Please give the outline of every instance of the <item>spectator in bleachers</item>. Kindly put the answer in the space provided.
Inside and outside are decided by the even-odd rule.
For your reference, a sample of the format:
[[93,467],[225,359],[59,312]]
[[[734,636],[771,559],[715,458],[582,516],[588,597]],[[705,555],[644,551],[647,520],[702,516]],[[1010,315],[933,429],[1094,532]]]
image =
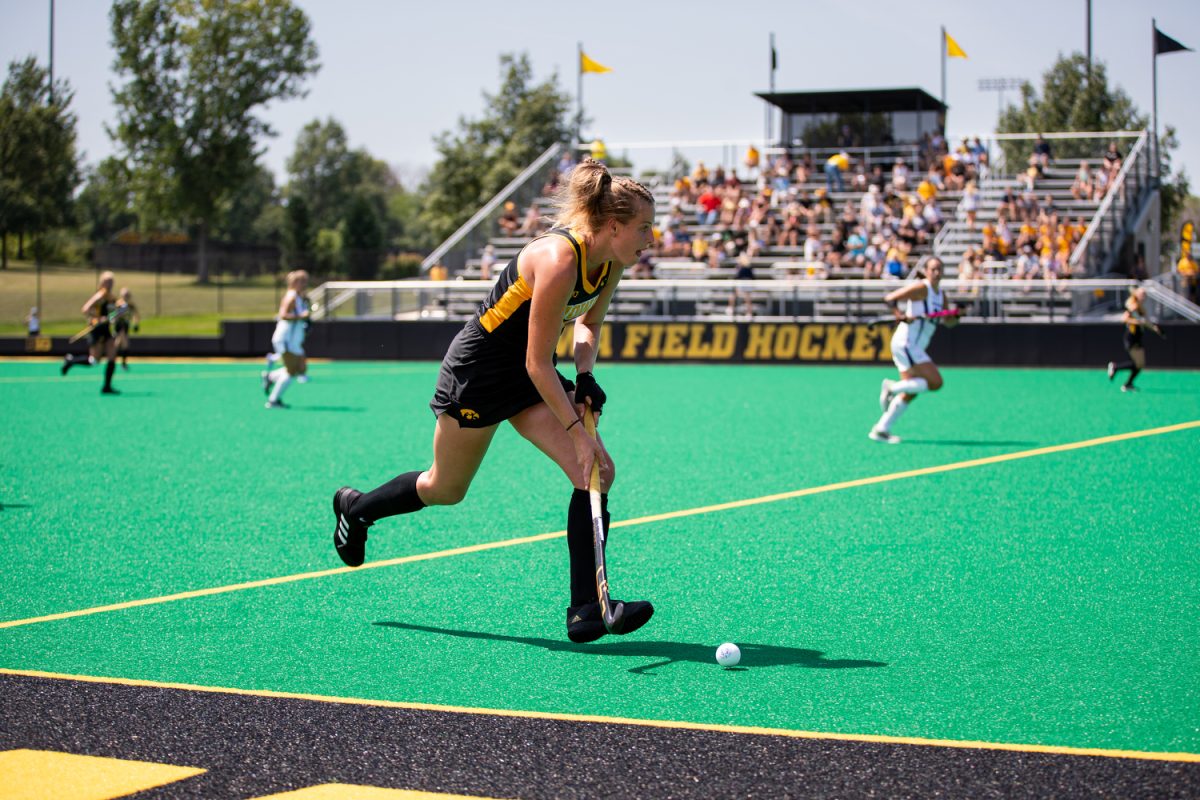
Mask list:
[[505,201],[503,208],[503,213],[497,221],[504,237],[513,237],[517,235],[517,232],[521,224],[514,201]]
[[725,184],[727,176],[723,165],[719,164],[712,171],[709,183],[714,187],[720,187]]
[[786,194],[791,184],[791,176],[794,166],[789,154],[786,151],[775,157],[772,172],[771,187],[774,191],[777,203]]
[[772,190],[767,186],[755,199],[751,211],[748,223],[749,228],[754,230],[761,241],[772,242],[777,237],[779,224],[771,204]]
[[684,176],[677,179],[674,184],[669,199],[669,206],[690,205],[694,203],[696,195],[696,190],[691,181],[688,177]]
[[574,168],[576,164],[572,151],[568,148],[563,151],[555,168],[560,181],[567,179]]
[[1183,253],[1174,267],[1180,279],[1181,294],[1193,303],[1200,303],[1200,267],[1195,258],[1188,253]]
[[898,157],[895,161],[892,170],[891,179],[891,183],[897,192],[903,192],[907,190],[909,171],[908,166],[903,158]]
[[776,241],[776,247],[799,247],[801,231],[805,225],[806,216],[803,207],[795,196],[783,210],[783,223]]
[[864,272],[866,268],[866,261],[867,239],[861,228],[856,226],[846,238],[846,266]]
[[940,187],[944,185],[941,175],[936,165],[930,167],[926,175],[917,186],[917,193],[925,204],[932,202],[937,198]]
[[1044,139],[1043,135],[1040,133],[1037,135],[1032,155],[1041,174],[1049,167],[1052,160],[1052,151],[1049,142]]
[[654,276],[652,254],[648,250],[643,252],[627,277],[634,279],[652,279]]
[[824,169],[826,180],[826,187],[829,192],[837,191],[845,192],[845,183],[842,174],[850,169],[851,160],[849,154],[843,150],[827,158]]
[[696,213],[697,225],[715,225],[718,220],[721,201],[709,183],[700,182],[697,186],[700,193],[696,200],[697,209]]
[[748,147],[743,159],[743,163],[747,170],[747,174],[752,176],[756,174],[760,165],[760,151],[751,143]]
[[814,170],[812,155],[806,152],[805,154],[795,161],[794,170],[795,184],[802,186],[809,181]]
[[517,231],[517,235],[521,236],[532,237],[538,236],[542,231],[544,227],[540,209],[535,201],[528,208],[525,216],[520,226]]
[[698,160],[691,174],[691,183],[700,188],[701,184],[709,183],[710,172],[702,160]]
[[910,250],[908,243],[897,239],[887,251],[882,277],[893,279],[901,279],[907,274],[908,268],[907,264]]
[[969,247],[964,251],[963,256],[958,268],[957,276],[958,280],[963,281],[978,280],[984,277],[982,268],[983,260],[983,253],[979,250]]
[[995,232],[997,243],[997,248],[1003,258],[1007,258],[1010,254],[1014,252],[1014,237],[1005,212],[999,211],[997,217],[997,221],[995,225]]
[[1035,251],[1033,244],[1024,244],[1021,249],[1020,254],[1016,260],[1015,271],[1013,275],[1013,279],[1018,280],[1033,279],[1039,274],[1040,268],[1040,263]]
[[807,229],[806,236],[803,246],[803,260],[807,263],[812,263],[817,261],[821,261],[825,250],[824,244],[821,240],[819,230],[816,225],[809,225]]
[[749,221],[752,203],[750,198],[742,194],[737,201],[737,206],[732,224],[734,228],[740,230],[746,228]]
[[887,179],[884,173],[883,165],[877,163],[872,165],[870,173],[867,180],[868,186],[876,186],[880,194],[882,194],[887,183]]
[[1038,155],[1034,153],[1029,156],[1027,168],[1021,175],[1019,179],[1026,192],[1031,193],[1035,191],[1037,182],[1044,174]]
[[976,229],[976,218],[980,201],[978,192],[978,188],[975,181],[971,181],[966,184],[962,198],[960,201],[959,208],[970,230]]
[[1016,221],[1019,217],[1017,198],[1011,186],[1005,189],[1005,193],[999,203],[998,210],[1004,210],[1009,219]]
[[489,243],[483,249],[480,261],[480,280],[492,280],[492,272],[497,262],[494,244]]
[[982,143],[980,137],[975,136],[969,147],[977,172],[979,178],[986,178],[989,164],[989,160],[986,147]]
[[887,248],[885,240],[882,234],[874,233],[864,251],[864,278],[883,278],[883,269],[886,258]]
[[832,201],[826,188],[822,187],[818,187],[814,193],[810,214],[810,218],[814,219],[819,217],[822,221],[827,223],[831,221],[833,213],[833,208]]
[[1085,160],[1080,162],[1079,168],[1076,174],[1070,189],[1072,196],[1077,200],[1092,200],[1094,190],[1092,172],[1088,162]]

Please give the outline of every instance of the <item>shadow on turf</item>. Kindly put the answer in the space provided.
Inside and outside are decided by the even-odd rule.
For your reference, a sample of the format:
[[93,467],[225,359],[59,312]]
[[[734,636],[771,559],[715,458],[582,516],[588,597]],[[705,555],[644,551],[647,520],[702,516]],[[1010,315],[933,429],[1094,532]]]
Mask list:
[[355,413],[361,413],[368,410],[364,407],[338,406],[322,405],[314,406],[292,406],[291,408],[296,411],[340,412]]
[[[631,668],[630,673],[647,674],[654,669],[682,662],[713,664],[715,659],[715,645],[671,642],[606,639],[597,644],[578,645],[566,640],[556,640],[441,628],[391,621],[376,621],[373,625],[464,638],[507,642],[540,647],[552,652],[573,652],[598,656],[637,657],[655,659],[654,663]],[[845,659],[825,659],[821,651],[805,649],[739,642],[743,667],[796,666],[812,669],[840,669],[882,667],[888,666],[885,662]]]

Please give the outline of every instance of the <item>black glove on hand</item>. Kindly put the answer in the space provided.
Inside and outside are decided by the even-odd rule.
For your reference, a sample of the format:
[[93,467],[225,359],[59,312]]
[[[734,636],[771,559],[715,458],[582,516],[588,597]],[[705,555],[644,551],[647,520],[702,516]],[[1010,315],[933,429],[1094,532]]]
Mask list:
[[596,382],[591,372],[584,372],[576,374],[575,403],[587,405],[585,399],[590,401],[590,407],[596,413],[601,413],[603,405],[606,401],[606,395]]

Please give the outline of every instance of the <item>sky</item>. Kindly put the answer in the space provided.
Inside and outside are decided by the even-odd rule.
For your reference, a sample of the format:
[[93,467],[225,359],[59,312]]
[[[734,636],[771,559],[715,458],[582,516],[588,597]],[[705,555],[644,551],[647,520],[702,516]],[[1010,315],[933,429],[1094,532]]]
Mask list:
[[[322,67],[303,98],[271,104],[261,114],[279,134],[265,143],[263,161],[281,183],[299,131],[312,120],[333,118],[345,128],[351,144],[392,165],[405,183],[415,182],[436,160],[434,137],[484,113],[483,94],[499,90],[501,53],[528,54],[537,83],[557,76],[559,89],[576,96],[578,46],[613,72],[583,76],[583,99],[591,133],[604,139],[612,152],[627,152],[639,167],[669,151],[622,149],[624,143],[713,141],[762,142],[765,122],[764,103],[753,94],[770,88],[769,37],[774,32],[777,54],[776,91],[918,87],[937,97],[941,91],[940,29],[943,25],[969,57],[947,61],[948,134],[952,139],[994,131],[1001,96],[978,88],[980,78],[1029,79],[1040,92],[1041,76],[1061,54],[1086,50],[1087,0],[928,0],[900,5],[891,0],[820,3],[800,2],[736,3],[705,0],[574,4],[539,0],[411,2],[407,0],[294,0],[309,16]],[[93,164],[116,151],[105,130],[117,121],[110,90],[115,81],[107,3],[100,0],[55,0],[54,73],[74,88],[79,140],[85,163]],[[1200,50],[1200,3],[1195,0],[1092,0],[1092,58],[1107,65],[1109,85],[1122,88],[1148,117],[1152,106],[1151,24],[1186,45]],[[1158,57],[1158,125],[1175,127],[1182,143],[1174,165],[1186,167],[1196,194],[1200,185],[1200,53],[1180,52]],[[0,0],[0,55],[5,65],[31,55],[48,63],[50,0]],[[694,148],[690,157],[704,157],[706,149]]]

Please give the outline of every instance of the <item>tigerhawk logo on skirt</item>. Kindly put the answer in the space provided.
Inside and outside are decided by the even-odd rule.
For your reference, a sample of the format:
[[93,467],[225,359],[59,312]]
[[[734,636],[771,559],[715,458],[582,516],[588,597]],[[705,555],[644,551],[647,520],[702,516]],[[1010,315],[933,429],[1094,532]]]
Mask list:
[[480,418],[478,413],[472,409],[462,408],[459,413],[462,418],[468,420],[477,420]]

